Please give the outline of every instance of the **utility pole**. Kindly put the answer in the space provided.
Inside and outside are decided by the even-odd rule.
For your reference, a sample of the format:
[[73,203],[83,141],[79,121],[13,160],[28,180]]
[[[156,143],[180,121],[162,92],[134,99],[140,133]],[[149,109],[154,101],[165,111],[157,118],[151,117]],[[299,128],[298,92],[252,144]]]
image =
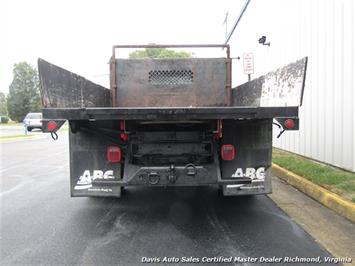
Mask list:
[[228,34],[228,14],[230,13],[226,12],[225,17],[223,24],[225,24],[225,38],[227,38]]
[[241,19],[249,4],[251,0],[246,0],[246,1],[240,13],[231,30],[227,36],[226,37],[224,44],[227,44],[229,41],[234,31]]

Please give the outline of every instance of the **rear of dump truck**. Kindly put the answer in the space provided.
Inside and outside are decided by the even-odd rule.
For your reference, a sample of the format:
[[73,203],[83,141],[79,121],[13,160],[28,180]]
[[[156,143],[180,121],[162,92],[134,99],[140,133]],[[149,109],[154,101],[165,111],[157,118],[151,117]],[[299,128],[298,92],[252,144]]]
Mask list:
[[[107,196],[120,197],[122,188],[132,186],[205,186],[212,185],[221,187],[224,195],[247,195],[271,193],[272,130],[274,121],[281,130],[298,130],[298,109],[302,101],[307,61],[305,58],[235,88],[231,88],[232,80],[231,72],[232,62],[228,45],[156,45],[140,46],[113,46],[113,53],[110,63],[110,76],[111,88],[107,89],[91,82],[82,77],[40,59],[38,65],[40,76],[43,111],[43,130],[56,136],[56,132],[65,121],[69,121],[70,175],[71,196]],[[168,47],[211,47],[226,49],[226,58],[143,59],[117,59],[116,53],[119,48],[165,48]]]

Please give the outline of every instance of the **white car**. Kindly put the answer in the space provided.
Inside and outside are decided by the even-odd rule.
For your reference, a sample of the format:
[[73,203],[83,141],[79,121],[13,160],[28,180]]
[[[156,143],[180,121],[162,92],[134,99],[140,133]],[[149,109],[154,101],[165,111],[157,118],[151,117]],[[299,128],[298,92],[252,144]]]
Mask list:
[[27,129],[28,131],[32,131],[32,129],[37,128],[42,130],[42,113],[28,113],[24,119],[23,121],[24,125]]

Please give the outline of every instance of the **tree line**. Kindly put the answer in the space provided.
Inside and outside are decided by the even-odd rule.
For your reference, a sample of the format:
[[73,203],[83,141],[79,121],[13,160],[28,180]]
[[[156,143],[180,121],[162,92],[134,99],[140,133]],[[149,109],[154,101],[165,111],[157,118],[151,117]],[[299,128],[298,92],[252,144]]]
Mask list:
[[13,72],[13,79],[9,87],[9,92],[7,96],[2,92],[0,92],[0,116],[8,116],[12,120],[20,122],[23,120],[27,113],[32,112],[40,112],[42,107],[40,98],[39,87],[39,81],[38,72],[33,66],[26,62],[21,62],[14,65]]

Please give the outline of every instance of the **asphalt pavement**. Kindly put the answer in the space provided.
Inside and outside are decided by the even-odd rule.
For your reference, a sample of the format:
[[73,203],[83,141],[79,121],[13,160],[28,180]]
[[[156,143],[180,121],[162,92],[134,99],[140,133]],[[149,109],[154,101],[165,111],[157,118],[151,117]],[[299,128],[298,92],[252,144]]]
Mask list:
[[[161,261],[166,257],[175,262],[168,265],[182,265],[183,256],[188,260],[218,259],[208,265],[219,265],[218,258],[239,258],[240,263],[226,263],[226,265],[268,265],[272,262],[261,263],[260,258],[302,258],[331,257],[329,253],[317,243],[269,198],[265,196],[223,198],[215,187],[191,188],[128,188],[121,199],[89,198],[70,198],[69,183],[68,133],[62,132],[56,142],[49,138],[27,140],[1,144],[1,186],[0,199],[1,217],[0,221],[1,235],[1,248],[0,265],[140,265],[144,261]],[[257,263],[241,262],[256,257]],[[291,265],[305,265],[302,263],[295,263]]]
[[[0,125],[0,136],[4,136],[19,135],[24,135],[25,133],[25,129],[23,125],[21,124],[18,124],[14,125]],[[37,132],[37,130],[34,130],[34,133]],[[29,131],[28,133],[30,133]]]

